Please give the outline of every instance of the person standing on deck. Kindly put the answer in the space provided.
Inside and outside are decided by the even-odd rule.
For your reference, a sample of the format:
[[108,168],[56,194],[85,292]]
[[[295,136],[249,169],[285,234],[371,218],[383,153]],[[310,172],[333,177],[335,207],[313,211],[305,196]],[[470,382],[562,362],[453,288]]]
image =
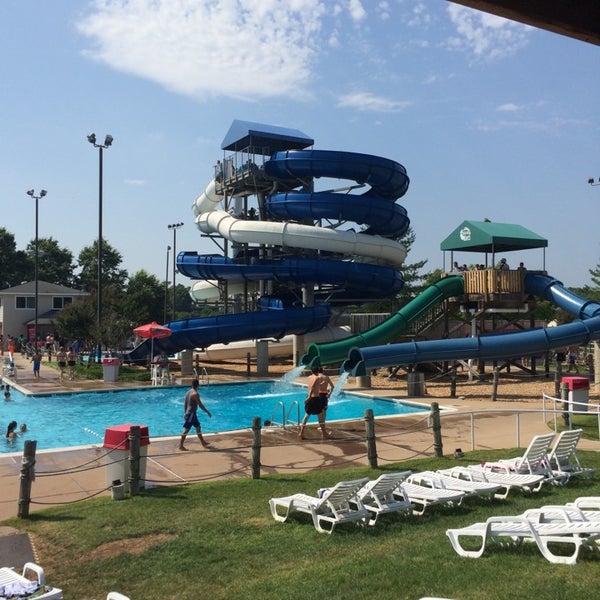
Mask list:
[[180,439],[179,450],[184,451],[188,451],[184,444],[185,440],[191,428],[195,427],[197,435],[204,448],[210,445],[205,441],[202,435],[200,423],[197,414],[198,407],[210,417],[212,416],[209,410],[205,407],[200,398],[198,391],[199,383],[198,379],[193,379],[190,390],[186,393],[184,403],[184,429]]

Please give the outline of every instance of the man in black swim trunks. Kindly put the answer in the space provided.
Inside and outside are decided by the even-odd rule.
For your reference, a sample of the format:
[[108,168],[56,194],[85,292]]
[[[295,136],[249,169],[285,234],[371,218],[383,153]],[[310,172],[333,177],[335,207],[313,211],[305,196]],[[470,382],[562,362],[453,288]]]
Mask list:
[[322,439],[326,439],[330,437],[325,428],[325,413],[328,401],[328,394],[326,390],[327,382],[328,378],[323,375],[319,367],[312,367],[312,373],[308,379],[308,396],[305,402],[305,409],[306,413],[301,424],[299,434],[299,439],[304,439],[304,431],[308,420],[311,415],[317,415],[322,434]]

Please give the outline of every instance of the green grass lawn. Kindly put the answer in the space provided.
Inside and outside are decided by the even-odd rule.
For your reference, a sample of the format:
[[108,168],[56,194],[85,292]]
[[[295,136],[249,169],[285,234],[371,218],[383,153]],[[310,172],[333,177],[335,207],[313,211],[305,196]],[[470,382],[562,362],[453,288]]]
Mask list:
[[[600,480],[573,480],[563,488],[548,486],[539,493],[528,495],[512,492],[507,501],[468,500],[459,508],[435,508],[421,517],[383,516],[375,527],[341,526],[333,535],[317,534],[308,515],[298,514],[285,523],[274,522],[268,508],[268,498],[302,492],[311,494],[338,481],[409,469],[416,471],[517,455],[517,451],[473,452],[461,459],[437,458],[386,465],[384,469],[355,468],[335,471],[320,470],[304,474],[267,476],[258,480],[240,479],[147,490],[140,495],[120,502],[102,498],[34,513],[29,520],[12,519],[5,523],[31,533],[50,584],[63,588],[66,599],[105,598],[108,591],[117,590],[135,599],[306,599],[417,599],[427,595],[458,599],[530,599],[597,598],[600,569],[600,555],[584,551],[575,566],[554,565],[546,561],[531,543],[517,549],[490,548],[481,559],[462,558],[453,551],[444,531],[473,523],[494,514],[518,514],[537,505],[563,503],[584,495],[600,495]],[[600,455],[595,452],[579,452],[582,464],[600,469]]]
[[[135,382],[149,382],[151,378],[150,370],[142,366],[125,365],[121,364],[119,367],[119,381]],[[75,379],[98,380],[103,380],[103,365],[95,363],[79,363],[75,368]],[[53,361],[50,362],[44,361],[41,368],[50,368],[56,370],[58,375],[59,370],[57,362]],[[66,375],[68,378],[68,370]]]

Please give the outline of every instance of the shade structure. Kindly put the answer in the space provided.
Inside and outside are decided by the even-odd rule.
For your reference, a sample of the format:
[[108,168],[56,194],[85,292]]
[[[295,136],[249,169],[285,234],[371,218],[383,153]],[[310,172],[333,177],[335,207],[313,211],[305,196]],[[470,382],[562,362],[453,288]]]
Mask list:
[[147,339],[151,339],[151,346],[150,361],[152,361],[154,357],[153,353],[154,339],[169,337],[173,333],[170,328],[153,321],[152,323],[142,325],[133,329],[133,332],[140,337]]

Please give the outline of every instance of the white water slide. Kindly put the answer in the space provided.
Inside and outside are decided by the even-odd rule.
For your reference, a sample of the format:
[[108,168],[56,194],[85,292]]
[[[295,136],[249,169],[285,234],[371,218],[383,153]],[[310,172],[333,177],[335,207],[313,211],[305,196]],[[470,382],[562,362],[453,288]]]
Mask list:
[[[262,244],[332,252],[355,256],[361,262],[372,262],[394,268],[400,266],[406,257],[406,250],[400,243],[380,236],[367,235],[350,230],[337,230],[288,222],[252,221],[238,219],[223,210],[217,210],[217,206],[222,202],[223,196],[216,193],[216,185],[213,179],[192,206],[198,228],[204,233],[216,233],[231,242]],[[218,298],[219,292],[217,281],[200,281],[193,284],[191,291],[192,297],[197,300],[209,300]],[[240,282],[241,290],[244,284]]]

